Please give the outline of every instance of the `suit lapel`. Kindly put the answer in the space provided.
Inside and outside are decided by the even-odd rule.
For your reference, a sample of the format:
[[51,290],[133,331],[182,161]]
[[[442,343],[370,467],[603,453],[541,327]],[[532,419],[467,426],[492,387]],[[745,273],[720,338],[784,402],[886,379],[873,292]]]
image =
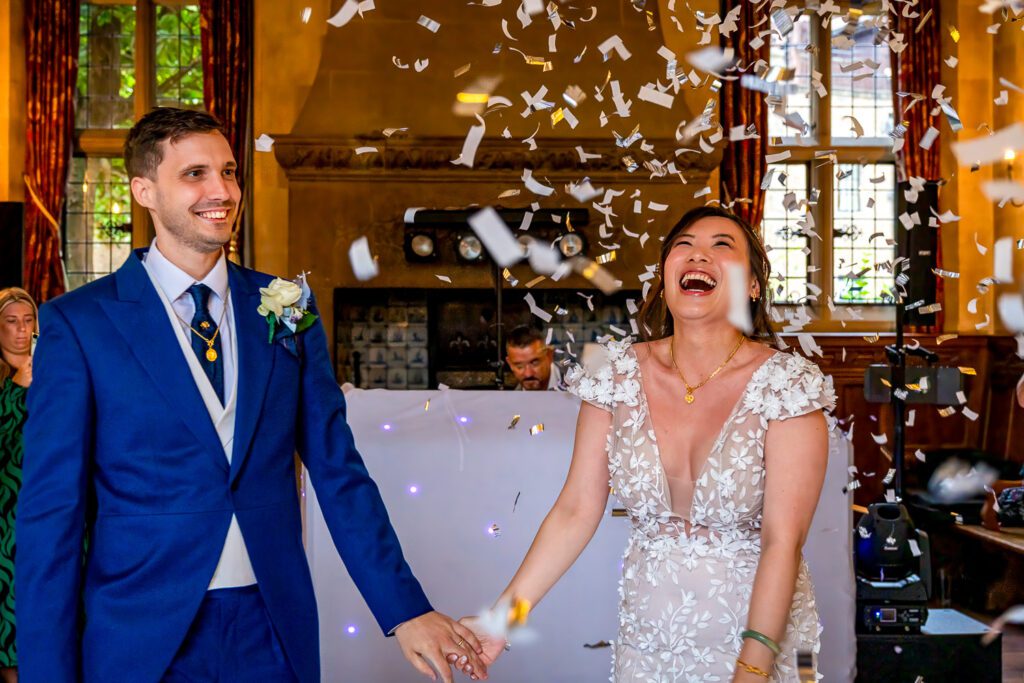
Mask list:
[[256,312],[260,302],[259,286],[243,270],[234,264],[229,263],[229,282],[232,292],[232,302],[238,353],[237,372],[238,376],[235,430],[229,479],[232,483],[240,472],[249,453],[251,443],[257,427],[274,363],[274,345],[268,342],[268,327],[265,319]]
[[138,249],[116,273],[118,298],[103,309],[114,327],[126,340],[131,351],[167,402],[208,453],[217,467],[226,471],[228,466],[220,440],[178,341],[162,302],[144,268],[141,259],[146,250]]

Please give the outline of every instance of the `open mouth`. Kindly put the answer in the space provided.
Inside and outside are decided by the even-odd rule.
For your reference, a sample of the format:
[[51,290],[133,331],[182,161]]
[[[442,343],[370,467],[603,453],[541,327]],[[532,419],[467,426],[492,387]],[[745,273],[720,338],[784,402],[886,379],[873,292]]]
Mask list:
[[701,295],[707,294],[714,290],[717,286],[717,281],[709,275],[705,273],[697,271],[691,271],[684,274],[680,280],[680,286],[684,294]]
[[230,210],[224,208],[193,212],[199,217],[212,222],[222,222],[226,220]]

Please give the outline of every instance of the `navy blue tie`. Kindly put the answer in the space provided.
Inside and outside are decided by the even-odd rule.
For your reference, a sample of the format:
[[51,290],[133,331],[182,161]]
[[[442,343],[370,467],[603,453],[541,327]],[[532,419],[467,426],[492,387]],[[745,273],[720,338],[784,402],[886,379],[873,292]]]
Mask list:
[[[195,305],[195,313],[191,322],[192,331],[191,336],[191,344],[200,364],[210,381],[222,405],[224,404],[224,362],[221,351],[221,342],[217,327],[208,310],[208,305],[211,289],[203,284],[194,284],[188,291]],[[211,340],[212,344],[202,339]]]

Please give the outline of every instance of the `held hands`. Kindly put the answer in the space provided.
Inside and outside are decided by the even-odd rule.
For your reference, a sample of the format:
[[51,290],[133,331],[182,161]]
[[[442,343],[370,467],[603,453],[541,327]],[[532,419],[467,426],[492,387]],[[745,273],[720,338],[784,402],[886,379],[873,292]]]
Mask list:
[[480,658],[485,665],[489,666],[494,663],[505,650],[507,641],[502,637],[489,634],[486,630],[478,617],[464,617],[458,622],[473,631],[482,647]]
[[484,652],[481,643],[471,629],[435,611],[427,613],[404,623],[394,631],[404,656],[416,669],[434,681],[440,680],[446,683],[454,683],[449,663],[453,663],[473,680],[487,680],[487,667],[480,654]]

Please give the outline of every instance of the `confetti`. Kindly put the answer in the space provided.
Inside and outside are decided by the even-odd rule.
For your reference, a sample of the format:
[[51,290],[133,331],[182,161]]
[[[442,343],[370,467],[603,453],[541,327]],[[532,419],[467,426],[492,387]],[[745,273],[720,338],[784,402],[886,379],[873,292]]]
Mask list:
[[435,277],[439,280],[446,283],[451,284],[452,282],[451,278],[447,275],[435,274]]
[[530,427],[530,433],[532,437],[543,432],[544,430],[544,423],[539,423]]
[[466,136],[461,153],[457,159],[451,161],[452,164],[473,168],[474,162],[478,147],[486,131],[486,126],[483,119],[478,115],[476,115],[479,125],[472,126]]
[[621,38],[617,35],[613,35],[598,45],[598,49],[601,53],[603,57],[603,61],[608,61],[610,52],[614,51],[620,59],[624,61],[628,60],[632,55],[626,48]]
[[487,528],[487,533],[493,537],[496,538],[500,537],[501,534],[501,530],[498,524],[493,523]]
[[727,291],[729,298],[729,309],[727,318],[730,324],[747,335],[751,335],[753,331],[753,324],[750,310],[747,280],[745,276],[743,266],[735,263],[728,263],[726,267],[726,275]]
[[509,430],[514,430],[522,417],[518,414],[514,415],[507,428]]
[[524,296],[524,300],[527,304],[531,313],[539,318],[545,323],[549,323],[552,319],[552,315],[538,306],[532,294],[528,293]]
[[272,137],[264,133],[254,140],[254,146],[256,152],[270,152],[275,141]]
[[502,218],[493,208],[488,207],[469,216],[468,223],[483,244],[487,252],[499,267],[507,267],[521,260],[523,256],[523,247],[515,238]]
[[423,15],[421,15],[417,21],[417,24],[425,28],[433,33],[437,33],[441,25],[437,22]]
[[981,189],[983,193],[990,201],[1003,203],[1008,201],[1013,202],[1024,202],[1024,185],[1016,181],[1010,180],[989,180],[981,183]]
[[366,281],[376,277],[379,273],[379,268],[376,260],[371,254],[367,238],[364,236],[354,240],[349,249],[349,258],[353,273],[358,280],[362,281]]
[[1007,150],[1018,151],[1024,148],[1024,123],[1015,123],[991,135],[977,137],[966,141],[950,143],[951,149],[961,165],[979,164],[985,165],[1004,160]]
[[327,23],[339,28],[345,26],[356,14],[359,8],[359,3],[355,0],[345,0],[342,6],[335,15],[328,19]]

